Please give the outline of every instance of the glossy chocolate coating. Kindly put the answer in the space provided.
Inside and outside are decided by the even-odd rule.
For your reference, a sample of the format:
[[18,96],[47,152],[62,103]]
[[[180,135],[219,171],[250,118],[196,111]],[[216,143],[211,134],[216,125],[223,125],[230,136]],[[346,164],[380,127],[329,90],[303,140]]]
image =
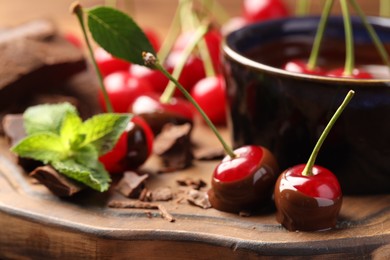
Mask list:
[[274,185],[279,173],[279,169],[276,161],[273,155],[266,149],[262,147],[263,153],[262,160],[258,163],[258,168],[250,174],[243,178],[236,181],[221,181],[213,177],[212,180],[212,189],[208,191],[209,200],[213,208],[223,211],[237,213],[244,211],[255,211],[264,208],[271,200]]
[[330,199],[308,196],[294,188],[292,184],[285,178],[285,173],[282,173],[277,180],[275,187],[274,196],[275,204],[277,209],[276,216],[277,221],[283,225],[287,229],[291,231],[299,230],[302,231],[316,231],[330,229],[335,227],[342,203],[342,198],[341,196],[334,199]]

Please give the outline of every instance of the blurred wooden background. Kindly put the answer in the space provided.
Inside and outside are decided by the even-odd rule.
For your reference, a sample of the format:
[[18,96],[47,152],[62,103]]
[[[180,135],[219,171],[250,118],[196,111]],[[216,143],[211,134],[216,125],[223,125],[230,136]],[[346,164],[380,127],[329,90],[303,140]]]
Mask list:
[[[25,0],[0,0],[0,27],[6,27],[21,23],[28,20],[40,17],[48,17],[54,19],[62,31],[73,31],[77,34],[81,33],[75,17],[69,13],[68,9],[73,0],[33,0],[29,1]],[[176,7],[179,0],[117,0],[120,9],[132,5],[132,15],[140,25],[146,26],[154,28],[159,32],[161,37],[165,35],[168,29]],[[241,14],[241,6],[242,0],[217,0],[225,8],[229,15],[234,16]],[[368,15],[374,15],[378,14],[379,0],[357,0]],[[311,13],[319,13],[325,0],[311,0]],[[90,7],[100,4],[104,4],[103,0],[80,0],[79,2],[85,7]],[[296,4],[297,0],[283,0],[289,7],[292,13]],[[339,12],[339,5],[335,4],[334,12]]]

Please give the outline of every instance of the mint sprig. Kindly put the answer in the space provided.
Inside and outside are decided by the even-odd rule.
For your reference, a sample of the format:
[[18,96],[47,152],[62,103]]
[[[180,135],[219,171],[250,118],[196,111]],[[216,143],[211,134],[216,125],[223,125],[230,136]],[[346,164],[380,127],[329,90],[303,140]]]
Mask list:
[[17,144],[10,149],[21,157],[34,159],[53,166],[57,171],[98,191],[104,191],[108,189],[111,181],[110,176],[99,161],[99,156],[104,154],[112,149],[123,132],[131,118],[131,114],[119,114],[107,113],[94,116],[84,122],[79,116],[76,109],[69,103],[46,105],[40,105],[29,108],[23,115],[25,128],[28,135]]

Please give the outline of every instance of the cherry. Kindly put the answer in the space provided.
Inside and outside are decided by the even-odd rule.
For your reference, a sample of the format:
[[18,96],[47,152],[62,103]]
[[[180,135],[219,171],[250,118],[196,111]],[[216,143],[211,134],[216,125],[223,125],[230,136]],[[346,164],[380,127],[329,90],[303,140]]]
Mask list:
[[152,152],[152,148],[154,137],[152,131],[146,122],[142,118],[134,116],[129,123],[125,131],[124,131],[111,151],[101,156],[99,159],[103,164],[108,172],[112,174],[118,173],[122,173],[129,170],[135,170],[146,161]]
[[[128,112],[129,107],[134,101],[138,96],[149,93],[153,93],[154,91],[151,85],[145,80],[141,78],[137,78],[133,77],[128,71],[118,71],[110,74],[104,78],[104,83],[107,93],[112,105],[114,112],[123,113]],[[102,91],[99,91],[99,101],[103,110],[106,110],[104,97]]]
[[243,12],[242,16],[249,22],[262,21],[275,18],[285,17],[289,15],[288,11],[285,5],[279,0],[244,0],[242,8],[243,8]]
[[317,66],[313,69],[309,68],[308,64],[305,61],[301,60],[294,60],[287,62],[283,67],[284,70],[291,72],[306,74],[311,75],[324,76],[325,74],[325,70]]
[[208,193],[211,205],[218,210],[236,213],[243,211],[252,211],[264,207],[271,199],[272,191],[279,174],[279,168],[273,155],[264,147],[249,145],[234,150],[235,157],[233,158],[228,155],[218,164],[214,171],[212,179],[212,188]]
[[314,164],[317,155],[324,141],[330,130],[354,94],[354,91],[350,90],[346,97],[324,130],[319,139],[307,163],[291,167],[283,172],[279,177],[275,186],[274,193],[275,204],[277,209],[276,220],[289,230],[297,230],[312,231],[329,229],[336,227],[337,218],[341,208],[342,200],[342,192],[338,181],[335,175],[329,170],[325,168]]
[[[198,57],[192,54],[191,54],[187,60],[181,73],[179,77],[179,83],[184,86],[189,92],[195,84],[201,79],[205,77],[205,72],[202,60]],[[169,55],[166,60],[165,65],[168,71],[172,72],[179,60],[181,55],[181,51],[172,51]]]
[[120,59],[113,56],[100,47],[99,47],[94,50],[94,57],[96,61],[98,67],[103,77],[104,77],[114,72],[119,71],[124,71],[129,69],[130,63],[126,61]]
[[327,73],[326,76],[331,77],[351,78],[356,79],[372,79],[373,77],[371,74],[361,69],[355,68],[352,70],[352,74],[350,75],[346,74],[344,68],[338,68],[333,70],[332,70]]
[[194,99],[204,111],[210,119],[214,124],[226,124],[226,108],[225,83],[223,78],[220,74],[219,76],[207,77],[198,81],[192,89],[191,94]]
[[148,81],[153,88],[155,92],[160,93],[162,93],[167,85],[169,80],[158,70],[154,70],[147,67],[135,64],[131,65],[129,71],[132,77],[133,77]]
[[181,98],[177,97],[172,97],[168,103],[162,103],[158,94],[150,94],[148,95],[143,95],[138,97],[129,108],[129,112],[142,117],[148,124],[151,128],[154,134],[157,135],[161,130],[163,126],[167,123],[181,124],[193,121],[194,115],[194,111],[192,105],[187,101]]
[[75,46],[76,47],[81,49],[83,45],[82,44],[81,40],[74,34],[70,32],[64,34],[65,39]]

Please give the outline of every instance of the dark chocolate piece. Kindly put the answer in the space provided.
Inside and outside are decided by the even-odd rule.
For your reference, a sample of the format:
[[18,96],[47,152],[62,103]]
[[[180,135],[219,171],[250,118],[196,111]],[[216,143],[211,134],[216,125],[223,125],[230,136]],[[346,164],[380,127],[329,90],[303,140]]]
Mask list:
[[23,115],[21,114],[9,114],[4,116],[2,121],[2,125],[5,135],[7,138],[11,146],[15,145],[17,143],[25,137],[26,137],[26,132],[24,128]]
[[191,190],[189,190],[187,196],[188,194],[187,201],[192,205],[197,206],[204,209],[207,209],[212,207],[208,198],[207,192],[193,189]]
[[151,192],[152,201],[168,201],[173,199],[173,194],[171,189],[167,187],[159,187],[161,188],[157,188]]
[[57,172],[53,167],[49,166],[42,166],[37,168],[29,174],[30,176],[36,178],[40,183],[44,185],[54,194],[60,197],[69,197],[81,191],[84,187],[83,185],[77,182],[72,180],[65,176]]
[[129,172],[125,172],[122,178],[119,182],[116,187],[116,190],[126,197],[131,198],[137,198],[140,196],[141,192],[144,188],[145,184],[145,180],[148,178],[148,174],[141,175],[141,176],[134,172],[128,171]]
[[192,121],[175,113],[167,112],[162,112],[158,111],[156,112],[148,113],[144,113],[136,114],[142,117],[148,124],[151,128],[155,136],[156,136],[161,133],[162,130],[166,124],[169,124],[180,125],[188,123],[192,125],[193,123]]
[[165,167],[164,171],[172,171],[189,167],[192,163],[193,157],[190,138],[190,134],[192,127],[192,125],[188,123],[181,125],[168,124],[163,127],[162,131],[155,139],[153,150],[155,154],[159,155]]
[[200,179],[196,180],[195,180],[191,178],[187,178],[185,179],[180,179],[176,181],[180,186],[184,186],[191,187],[196,190],[200,190],[202,188],[207,186],[206,182]]

